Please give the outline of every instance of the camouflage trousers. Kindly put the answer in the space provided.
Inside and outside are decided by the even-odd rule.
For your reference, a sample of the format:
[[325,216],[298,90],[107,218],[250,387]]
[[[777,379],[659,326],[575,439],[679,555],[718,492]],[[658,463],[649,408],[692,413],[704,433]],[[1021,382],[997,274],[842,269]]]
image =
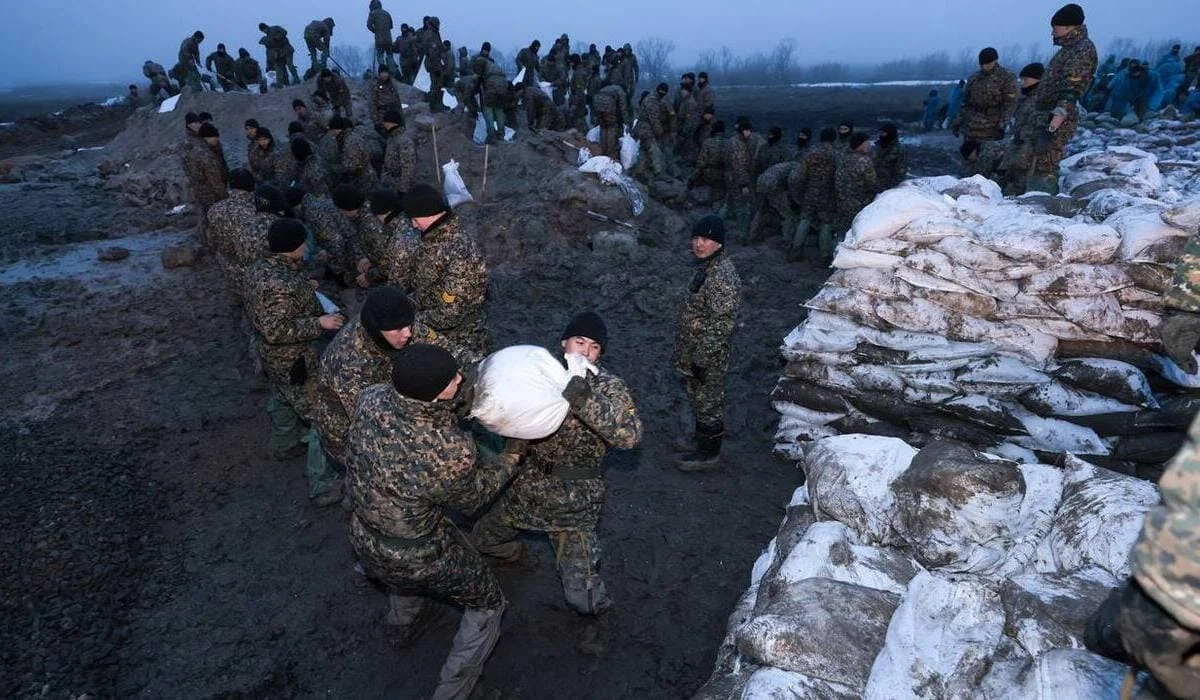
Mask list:
[[723,410],[726,380],[726,367],[720,368],[708,368],[703,377],[685,376],[685,388],[694,413],[696,423],[708,426],[722,425],[724,421],[724,415]]
[[721,217],[731,224],[739,232],[744,235],[748,234],[750,223],[751,207],[753,195],[749,193],[727,188],[725,202],[720,211]]
[[789,254],[794,260],[803,256],[803,250],[814,227],[818,230],[818,248],[822,259],[829,259],[833,256],[837,241],[835,232],[836,216],[833,212],[811,212],[803,215],[796,228],[794,236],[789,247]]
[[523,549],[518,539],[520,531],[546,532],[554,551],[557,569],[568,606],[582,614],[595,615],[609,608],[612,604],[599,573],[602,552],[596,529],[606,490],[603,478],[565,480],[549,474],[533,464],[516,478],[505,493],[476,524],[472,532],[472,539],[480,552],[501,559],[516,559]]
[[653,138],[644,138],[639,140],[639,157],[632,174],[640,179],[653,180],[666,174],[668,169],[661,145]]
[[568,103],[567,122],[567,128],[573,128],[577,130],[581,136],[585,135],[588,130],[587,117],[587,105],[585,100],[577,100],[573,97]]
[[1077,117],[1069,116],[1056,132],[1050,133],[1048,143],[1033,145],[1025,187],[1026,191],[1042,191],[1054,195],[1058,194],[1059,165],[1065,156],[1067,145],[1073,137],[1078,125]]
[[506,122],[506,116],[503,109],[495,106],[486,106],[482,109],[488,134],[488,138],[493,139],[503,140],[505,134]]
[[600,132],[599,155],[605,155],[619,162],[620,158],[620,139],[622,135],[621,121],[616,115],[602,113],[598,115],[600,124]]
[[[1176,698],[1200,698],[1200,667],[1196,662],[1196,649],[1200,647],[1200,631],[1183,627],[1163,608],[1145,593],[1136,580],[1131,579],[1114,591],[1092,618],[1085,638],[1087,647],[1095,652],[1148,670],[1156,682]],[[1150,687],[1133,697],[1163,697]]]
[[[390,45],[381,45],[377,44],[375,47],[375,62],[377,66],[387,65],[390,71],[395,72],[396,68],[395,57]],[[413,70],[412,75],[414,79],[417,71]],[[405,81],[411,85],[412,80]]]
[[444,111],[443,90],[445,83],[445,76],[441,73],[434,73],[430,72],[430,87],[427,96],[430,111],[435,113]]
[[795,213],[786,191],[772,191],[760,197],[751,221],[748,238],[750,242],[756,242],[764,239],[763,229],[769,219],[774,218],[779,219],[785,243],[790,243],[796,227]]

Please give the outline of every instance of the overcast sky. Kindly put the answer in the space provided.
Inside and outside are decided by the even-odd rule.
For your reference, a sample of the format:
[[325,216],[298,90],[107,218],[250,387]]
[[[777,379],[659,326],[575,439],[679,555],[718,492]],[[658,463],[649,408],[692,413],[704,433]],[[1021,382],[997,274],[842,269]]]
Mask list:
[[[691,63],[702,50],[726,45],[739,53],[771,48],[782,37],[797,39],[799,62],[872,63],[945,49],[955,56],[962,49],[1042,42],[1049,49],[1049,18],[1061,3],[1036,0],[862,0],[828,3],[804,3],[793,0],[756,0],[752,2],[653,0],[600,0],[562,3],[562,11],[549,15],[546,2],[445,2],[425,4],[384,0],[396,23],[420,24],[421,15],[432,12],[441,18],[443,38],[475,50],[486,39],[506,53],[538,36],[546,46],[564,30],[575,40],[617,45],[659,35],[677,43],[673,63]],[[206,34],[201,57],[224,41],[232,55],[245,46],[262,62],[257,23],[283,24],[297,50],[297,64],[303,71],[308,62],[301,32],[309,21],[331,15],[336,21],[333,41],[367,45],[371,38],[365,27],[368,1],[322,0],[46,0],[0,0],[0,86],[55,82],[141,80],[140,66],[148,57],[170,68],[175,62],[180,41],[198,28]],[[1090,31],[1101,50],[1111,38],[1126,37],[1141,41],[1178,37],[1188,42],[1200,39],[1200,0],[1095,0],[1083,3]],[[1181,30],[1195,32],[1196,37],[1180,36]]]

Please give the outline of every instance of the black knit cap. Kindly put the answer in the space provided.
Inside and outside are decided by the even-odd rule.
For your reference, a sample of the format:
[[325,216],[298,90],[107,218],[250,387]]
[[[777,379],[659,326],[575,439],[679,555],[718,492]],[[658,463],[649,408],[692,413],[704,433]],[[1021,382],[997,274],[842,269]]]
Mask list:
[[362,307],[360,315],[362,325],[370,333],[392,330],[402,329],[412,325],[415,319],[415,309],[408,297],[400,290],[393,286],[381,286],[371,290]]
[[230,188],[249,192],[253,192],[255,188],[255,183],[253,174],[247,169],[243,168],[236,168],[230,172],[229,178]]
[[397,211],[403,206],[401,198],[398,192],[391,188],[379,188],[372,193],[370,201],[371,211],[374,215],[383,215],[390,214]]
[[1019,76],[1021,78],[1031,78],[1041,80],[1044,75],[1044,67],[1042,63],[1035,62],[1027,65],[1020,71]]
[[1082,7],[1074,3],[1070,3],[1059,9],[1052,17],[1051,22],[1051,26],[1066,26],[1070,27],[1083,25],[1085,17]]
[[219,132],[217,128],[210,123],[205,123],[199,128],[198,135],[202,138],[219,138]]
[[380,74],[386,73],[390,75],[390,69],[386,63],[381,63],[376,71]]
[[718,120],[713,123],[711,129],[711,134],[723,134],[725,131],[725,125],[723,121]]
[[260,125],[256,119],[250,118],[252,119],[247,119],[244,123],[244,128],[253,128],[257,129]]
[[271,253],[290,253],[301,247],[307,241],[307,231],[303,223],[296,219],[290,218],[281,218],[271,223],[268,232],[268,246]]
[[297,107],[307,107],[303,100],[299,99],[294,99],[292,102],[292,108],[294,109]]
[[382,116],[382,123],[390,123],[399,125],[403,125],[404,121],[402,112],[400,109],[390,108],[385,110]]
[[278,187],[270,184],[259,184],[254,191],[256,211],[261,212],[281,214],[287,210],[287,203],[283,193]]
[[345,118],[340,116],[333,116],[328,123],[328,128],[331,130],[345,130],[349,125]]
[[596,342],[603,348],[607,346],[608,338],[607,328],[602,318],[594,312],[587,311],[577,314],[570,320],[562,334],[561,340],[566,340],[573,337],[583,337]]
[[458,371],[457,363],[448,351],[435,345],[421,343],[408,346],[394,355],[392,382],[397,391],[403,396],[425,402],[432,402],[448,387]]
[[331,197],[333,202],[338,209],[342,211],[357,211],[362,207],[365,201],[365,197],[354,185],[344,184],[335,187],[331,193]]
[[302,163],[314,154],[311,146],[305,138],[294,138],[290,143],[290,150],[294,159]]
[[403,203],[405,214],[411,218],[427,217],[448,211],[449,207],[443,195],[435,188],[427,184],[415,185],[405,196]]
[[743,116],[739,116],[736,121],[735,129],[739,132],[748,130],[752,130],[752,125],[748,117]]
[[702,237],[721,244],[725,243],[726,234],[724,221],[720,216],[714,215],[708,215],[699,220],[693,227],[692,232],[692,237]]
[[288,136],[290,137],[296,134],[304,134],[304,127],[303,123],[297,120],[291,121],[288,126]]
[[865,132],[856,132],[849,138],[849,144],[852,149],[856,149],[864,143],[868,141],[869,137]]
[[820,131],[819,138],[820,142],[827,143],[832,143],[836,141],[838,137],[837,130],[831,127],[825,127]]
[[812,136],[812,132],[811,128],[804,127],[799,130],[797,140],[810,141]]
[[992,47],[987,47],[980,51],[978,58],[979,65],[984,65],[998,60],[998,53],[996,49]]
[[198,114],[198,118],[203,122],[210,122],[214,119],[210,112],[203,111]]
[[303,199],[306,193],[303,189],[297,186],[288,186],[284,191],[284,198],[288,207],[294,209],[303,203]]
[[185,116],[185,124],[191,124],[196,123],[201,121],[198,115],[194,112],[188,111]]
[[266,139],[272,142],[275,140],[272,133],[268,128],[264,127],[259,127],[256,134],[255,139]]

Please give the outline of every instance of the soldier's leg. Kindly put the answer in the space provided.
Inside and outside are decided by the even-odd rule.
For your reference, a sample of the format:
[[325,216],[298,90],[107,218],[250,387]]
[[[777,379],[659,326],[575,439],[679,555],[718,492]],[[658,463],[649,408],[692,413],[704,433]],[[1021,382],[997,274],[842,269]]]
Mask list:
[[1136,582],[1131,580],[1122,591],[1117,619],[1117,631],[1122,645],[1140,667],[1149,670],[1154,679],[1175,697],[1182,698],[1195,697],[1200,685],[1200,666],[1196,662],[1197,650],[1200,646],[1200,632],[1183,627],[1163,608],[1145,593]]
[[810,216],[804,215],[797,224],[788,247],[788,260],[795,260],[803,258],[803,250],[807,242],[813,223]]
[[302,82],[297,68],[294,62],[294,55],[289,54],[286,60],[287,66],[294,84],[299,84]]
[[695,450],[678,458],[676,462],[677,468],[685,472],[703,471],[716,468],[719,464],[719,457],[724,435],[724,414],[725,368],[711,368],[701,381],[689,382],[689,392],[691,396],[695,418]]
[[318,49],[315,47],[310,45],[308,48],[309,52],[310,62],[310,71],[315,72],[318,68]]
[[837,241],[835,232],[835,228],[838,224],[830,218],[820,222],[818,238],[818,245],[820,254],[823,262],[828,262],[833,258]]
[[598,538],[594,530],[555,532],[548,533],[551,543],[555,550],[556,562],[566,601],[570,607],[580,614],[589,615],[599,614],[612,606],[612,602],[607,593],[606,587],[598,572],[601,553]]
[[278,459],[285,459],[300,454],[304,446],[302,440],[307,431],[299,415],[279,391],[275,391],[268,401],[266,409],[271,423],[270,445],[274,456]]
[[525,547],[518,539],[519,531],[509,524],[506,510],[505,497],[502,496],[475,524],[471,533],[471,540],[478,551],[487,556],[505,561],[516,561],[524,555]]
[[467,608],[464,612],[449,654],[439,674],[439,681],[431,700],[459,700],[469,697],[482,673],[483,665],[491,654],[499,638],[501,621],[507,605],[502,603],[499,607],[484,609]]
[[309,498],[314,500],[315,504],[322,507],[340,502],[342,497],[342,482],[343,472],[329,457],[323,447],[319,435],[311,428],[302,439],[307,445],[306,474],[309,486]]

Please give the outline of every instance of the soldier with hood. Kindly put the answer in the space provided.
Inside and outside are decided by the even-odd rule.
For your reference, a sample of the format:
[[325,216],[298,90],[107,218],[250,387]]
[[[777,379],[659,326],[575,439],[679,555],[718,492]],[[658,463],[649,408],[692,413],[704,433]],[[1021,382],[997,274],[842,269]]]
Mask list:
[[224,43],[219,43],[215,52],[209,54],[205,60],[205,69],[216,74],[218,81],[223,91],[228,92],[235,88],[237,70],[235,61],[226,51]]
[[326,68],[330,53],[331,38],[335,24],[333,18],[328,17],[322,20],[314,20],[305,27],[304,37],[310,57],[310,68],[306,76]]
[[245,48],[239,48],[239,58],[235,61],[237,81],[238,86],[247,89],[251,86],[258,85],[261,94],[265,94],[267,90],[266,79],[257,60],[253,58]]
[[383,9],[381,0],[371,0],[369,4],[369,10],[366,27],[374,35],[375,62],[379,65],[386,65],[392,69],[396,68],[393,50],[393,43],[392,30],[394,25],[390,13]]

